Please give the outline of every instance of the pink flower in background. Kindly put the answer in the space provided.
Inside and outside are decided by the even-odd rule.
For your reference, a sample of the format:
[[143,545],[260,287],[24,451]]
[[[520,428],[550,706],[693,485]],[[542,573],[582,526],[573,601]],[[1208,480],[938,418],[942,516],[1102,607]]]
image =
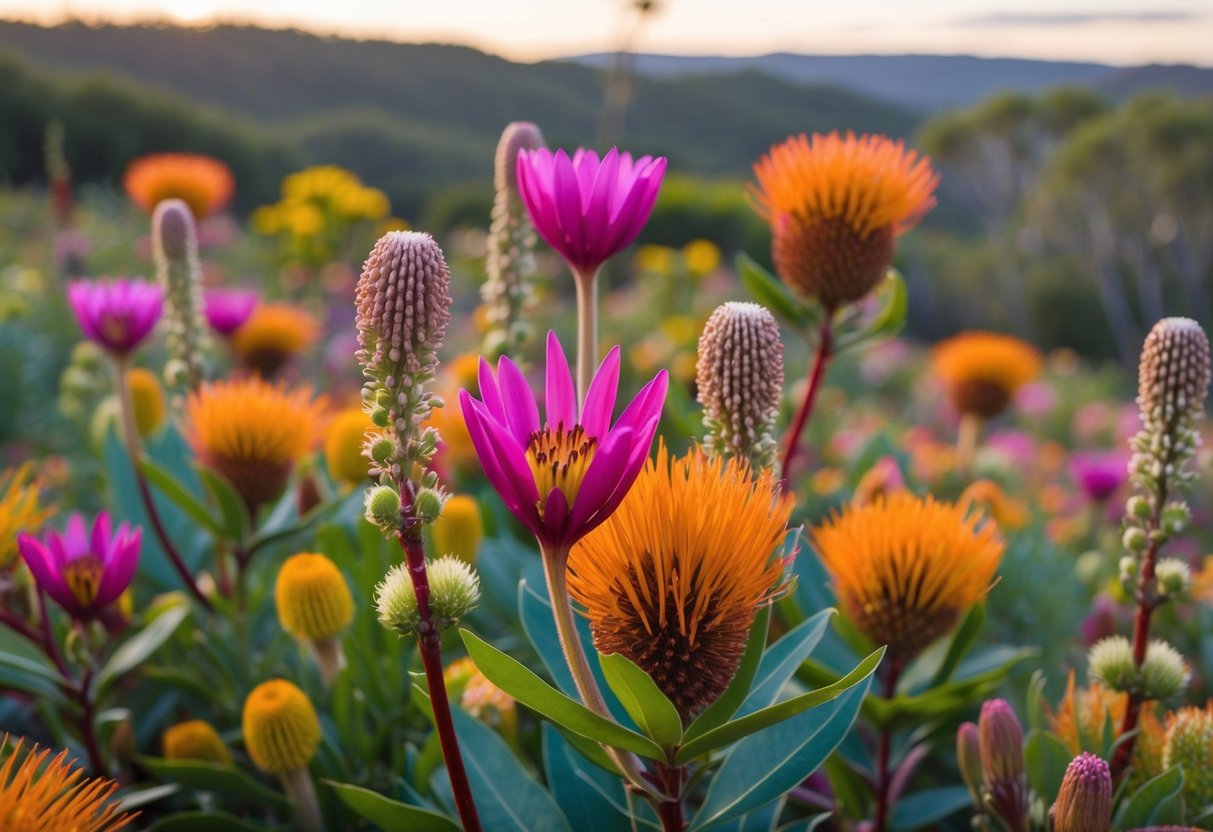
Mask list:
[[1015,394],[1015,406],[1022,413],[1028,415],[1044,415],[1049,413],[1056,407],[1057,397],[1051,385],[1043,381],[1035,381],[1025,385]]
[[247,321],[259,301],[258,293],[252,290],[230,289],[210,289],[205,294],[205,315],[210,326],[217,332],[224,336],[230,336]]
[[138,347],[149,335],[160,318],[163,307],[163,290],[158,284],[136,279],[117,279],[93,282],[82,280],[70,282],[67,288],[68,300],[81,327],[87,337],[117,356],[124,357]]
[[90,621],[96,618],[127,589],[134,577],[138,564],[141,541],[141,530],[122,523],[115,533],[111,533],[111,521],[108,512],[101,512],[94,520],[90,535],[86,530],[83,514],[75,513],[69,518],[65,531],[48,530],[41,541],[28,533],[18,535],[18,548],[38,586],[77,620]]
[[1070,464],[1071,474],[1088,499],[1094,502],[1102,502],[1110,498],[1127,479],[1128,454],[1120,451],[1090,452],[1076,452],[1071,455]]
[[1035,439],[1025,432],[1007,430],[994,433],[987,439],[985,445],[986,449],[995,451],[1007,457],[1011,461],[1018,464],[1033,459],[1036,453],[1037,445]]
[[1080,633],[1084,644],[1090,646],[1104,638],[1114,635],[1118,632],[1122,624],[1122,617],[1119,606],[1107,593],[1101,593],[1093,599],[1089,613],[1080,624]]
[[639,392],[612,427],[611,420],[616,399],[620,359],[619,347],[612,348],[595,374],[580,413],[569,367],[557,337],[549,332],[547,350],[545,423],[540,421],[537,403],[521,371],[507,356],[500,359],[495,377],[487,361],[481,358],[479,373],[480,401],[461,389],[460,404],[472,441],[487,476],[511,512],[535,535],[546,553],[567,551],[568,547],[608,518],[625,496],[647,458],[665,400],[669,378],[663,369]]
[[546,148],[519,151],[517,166],[517,178],[522,199],[538,235],[561,255],[575,272],[586,277],[592,276],[604,262],[634,241],[649,218],[664,176],[667,159],[644,156],[634,161],[631,155],[613,148],[600,160],[595,151],[578,148],[571,159],[563,149],[553,152]]

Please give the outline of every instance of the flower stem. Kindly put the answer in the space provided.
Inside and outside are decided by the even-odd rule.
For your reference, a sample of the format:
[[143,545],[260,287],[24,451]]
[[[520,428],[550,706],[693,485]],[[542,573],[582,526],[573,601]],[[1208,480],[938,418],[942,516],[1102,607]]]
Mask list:
[[598,336],[597,331],[597,272],[582,272],[574,270],[576,290],[578,324],[577,359],[577,385],[579,402],[584,403],[588,388],[593,377],[597,361]]
[[[578,634],[568,594],[566,570],[568,551],[544,552],[541,558],[559,640],[576,687],[585,705],[600,716],[611,721],[615,721],[597,684]],[[651,799],[655,797],[651,786],[641,772],[638,760],[630,752],[603,745],[604,750],[620,770],[626,780]]]
[[405,555],[417,602],[419,619],[419,648],[430,694],[433,715],[457,810],[465,832],[479,832],[481,827],[453,723],[443,675],[439,629],[430,606],[430,593],[421,533],[421,525],[414,515],[410,505],[402,509],[402,525],[398,538]]
[[301,828],[307,832],[324,832],[324,822],[310,774],[305,767],[281,774],[280,779],[284,790],[294,806],[297,819]]
[[95,704],[92,699],[91,684],[94,673],[93,667],[88,668],[76,691],[77,699],[81,709],[79,724],[86,750],[94,775],[101,776],[109,776],[98,744],[95,729]]
[[811,370],[804,398],[785,437],[781,469],[784,486],[790,481],[791,469],[799,449],[799,442],[812,411],[822,383],[827,365],[833,354],[832,322],[833,310],[827,308],[821,323],[818,347]]
[[681,796],[688,774],[686,766],[669,766],[657,765],[656,770],[664,791],[673,797],[656,801],[656,809],[662,824],[662,832],[684,832],[686,826],[683,816],[682,801]]
[[957,435],[956,464],[957,471],[967,478],[972,469],[977,450],[980,443],[983,426],[983,421],[980,416],[970,413],[966,413],[961,416]]
[[[874,785],[876,801],[871,832],[884,832],[893,808],[890,793],[892,782],[890,766],[892,730],[887,724],[880,728],[877,751],[875,781]],[[890,664],[884,680],[884,690],[883,694],[886,699],[892,699],[896,694],[896,685],[902,671],[901,661],[895,659]]]
[[116,392],[120,402],[121,420],[126,446],[141,499],[158,541],[189,591],[208,612],[213,610],[213,605],[198,586],[193,575],[165,529],[140,462],[142,446],[136,423],[133,405],[127,378],[128,365],[125,358],[114,358]]

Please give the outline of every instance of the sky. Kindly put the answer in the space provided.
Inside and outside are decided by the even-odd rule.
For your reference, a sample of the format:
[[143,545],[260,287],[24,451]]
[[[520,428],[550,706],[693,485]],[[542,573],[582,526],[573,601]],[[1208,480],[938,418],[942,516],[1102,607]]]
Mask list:
[[[655,8],[635,30],[634,45],[638,51],[677,54],[749,55],[777,51],[817,54],[957,54],[1093,61],[1124,65],[1147,63],[1191,63],[1213,67],[1213,2],[1205,0],[1051,0],[842,0],[654,0]],[[467,44],[517,60],[532,60],[614,49],[632,33],[638,16],[631,11],[633,0],[254,0],[0,0],[0,17],[52,23],[67,17],[124,22],[155,18],[194,25],[233,21],[366,38]]]

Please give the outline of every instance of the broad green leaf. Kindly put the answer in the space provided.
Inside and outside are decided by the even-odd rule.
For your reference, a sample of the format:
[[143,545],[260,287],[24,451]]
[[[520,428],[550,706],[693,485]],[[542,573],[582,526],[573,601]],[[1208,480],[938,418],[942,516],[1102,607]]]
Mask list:
[[163,644],[169,640],[190,613],[189,602],[181,601],[166,608],[143,628],[117,648],[96,676],[94,689],[98,692],[98,698],[102,698],[110,686],[122,675],[133,670],[152,656]]
[[860,328],[844,334],[839,340],[838,350],[843,351],[865,344],[897,335],[904,326],[908,311],[908,294],[904,279],[896,269],[889,269],[886,277],[874,291],[872,296],[876,309],[867,320],[861,323]]
[[950,642],[946,655],[931,680],[929,687],[935,688],[950,681],[964,657],[973,646],[985,623],[985,603],[978,603],[971,609],[955,632]]
[[1030,729],[1027,735],[1024,748],[1025,764],[1031,788],[1047,805],[1051,805],[1056,798],[1066,770],[1073,756],[1062,742],[1055,735],[1036,729]]
[[783,636],[763,654],[751,691],[737,713],[743,716],[770,706],[777,701],[783,688],[820,642],[827,631],[831,618],[836,612],[832,607],[820,611]]
[[743,285],[758,304],[768,307],[772,313],[797,330],[806,331],[813,330],[825,314],[819,305],[807,303],[795,297],[782,283],[778,278],[770,273],[745,253],[741,252],[736,256],[736,268]]
[[894,807],[891,820],[891,828],[896,832],[910,832],[930,827],[958,812],[972,807],[972,799],[966,786],[951,786],[930,789],[905,796],[898,800]]
[[1043,730],[1045,726],[1045,700],[1046,680],[1042,670],[1036,669],[1029,680],[1026,698],[1026,721],[1028,727]]
[[150,826],[146,828],[147,832],[214,832],[219,829],[228,832],[264,832],[268,828],[263,824],[255,824],[241,819],[229,813],[220,811],[187,811],[169,815],[160,819]]
[[880,663],[885,651],[883,647],[868,656],[847,675],[830,685],[792,698],[731,721],[699,737],[680,748],[676,756],[676,763],[684,763],[710,751],[752,736],[763,729],[784,721],[841,696],[849,690],[862,685],[865,691],[869,686],[867,681]]
[[728,753],[708,788],[702,806],[690,823],[690,832],[706,829],[716,823],[746,814],[778,799],[814,772],[834,750],[850,730],[859,712],[860,706],[871,685],[870,670],[865,678],[821,707],[802,712],[776,729],[747,736]]
[[526,773],[526,769],[496,732],[457,708],[451,712],[456,732],[464,753],[464,761],[483,828],[495,832],[571,832],[568,821],[551,795]]
[[746,647],[737,671],[729,686],[722,695],[698,716],[687,729],[684,740],[688,741],[724,723],[733,716],[749,694],[765,650],[771,610],[768,605],[758,611],[752,624]]
[[161,780],[177,783],[196,790],[214,792],[244,803],[270,806],[280,811],[289,811],[291,803],[283,794],[268,787],[233,765],[202,761],[176,760],[139,756],[137,761],[146,769]]
[[21,691],[43,697],[62,706],[68,701],[59,684],[60,677],[56,669],[40,661],[0,649],[0,689]]
[[199,464],[196,469],[207,492],[219,507],[223,531],[227,540],[236,543],[243,543],[251,527],[251,521],[247,507],[244,501],[236,492],[231,484],[218,472],[206,466]]
[[543,724],[542,729],[543,755],[545,779],[552,794],[574,829],[593,829],[599,832],[631,832],[632,828],[624,785],[620,778],[588,763],[576,749],[550,724]]
[[1179,824],[1184,820],[1182,794],[1184,782],[1184,775],[1181,766],[1175,766],[1150,780],[1123,802],[1114,820],[1113,828],[1117,830],[1128,830],[1138,828]]
[[140,461],[140,467],[148,481],[185,513],[198,525],[209,530],[217,535],[223,535],[223,528],[214,515],[211,509],[192,493],[163,466],[145,455]]
[[356,785],[325,780],[324,784],[332,789],[346,806],[362,818],[374,824],[384,832],[459,832],[461,826],[455,820],[433,811],[393,800],[373,791]]
[[599,655],[599,660],[609,687],[646,735],[668,752],[680,743],[682,736],[681,718],[676,708],[645,671],[620,654]]
[[666,755],[658,745],[648,738],[600,716],[552,687],[516,660],[500,651],[467,630],[460,630],[469,654],[482,674],[495,685],[532,710],[571,731],[589,739],[659,760],[665,759]]

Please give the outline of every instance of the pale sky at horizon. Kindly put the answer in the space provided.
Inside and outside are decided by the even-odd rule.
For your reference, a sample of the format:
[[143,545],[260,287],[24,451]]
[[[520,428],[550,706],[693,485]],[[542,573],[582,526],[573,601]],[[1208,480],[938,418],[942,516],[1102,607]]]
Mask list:
[[[850,0],[846,3],[812,3],[805,0],[745,0],[743,16],[739,0],[658,0],[658,9],[648,19],[634,46],[638,51],[677,54],[759,54],[778,50],[814,54],[960,54],[1106,62],[1114,64],[1187,63],[1213,67],[1213,4],[1205,0],[1018,0],[923,0],[914,4],[897,0]],[[370,0],[341,4],[326,0],[257,0],[255,12],[249,11],[249,0],[0,0],[0,18],[52,23],[67,17],[123,22],[157,19],[200,25],[223,20],[302,29],[328,34],[401,41],[463,43],[521,61],[614,49],[619,42],[629,3],[624,0],[425,0]]]

